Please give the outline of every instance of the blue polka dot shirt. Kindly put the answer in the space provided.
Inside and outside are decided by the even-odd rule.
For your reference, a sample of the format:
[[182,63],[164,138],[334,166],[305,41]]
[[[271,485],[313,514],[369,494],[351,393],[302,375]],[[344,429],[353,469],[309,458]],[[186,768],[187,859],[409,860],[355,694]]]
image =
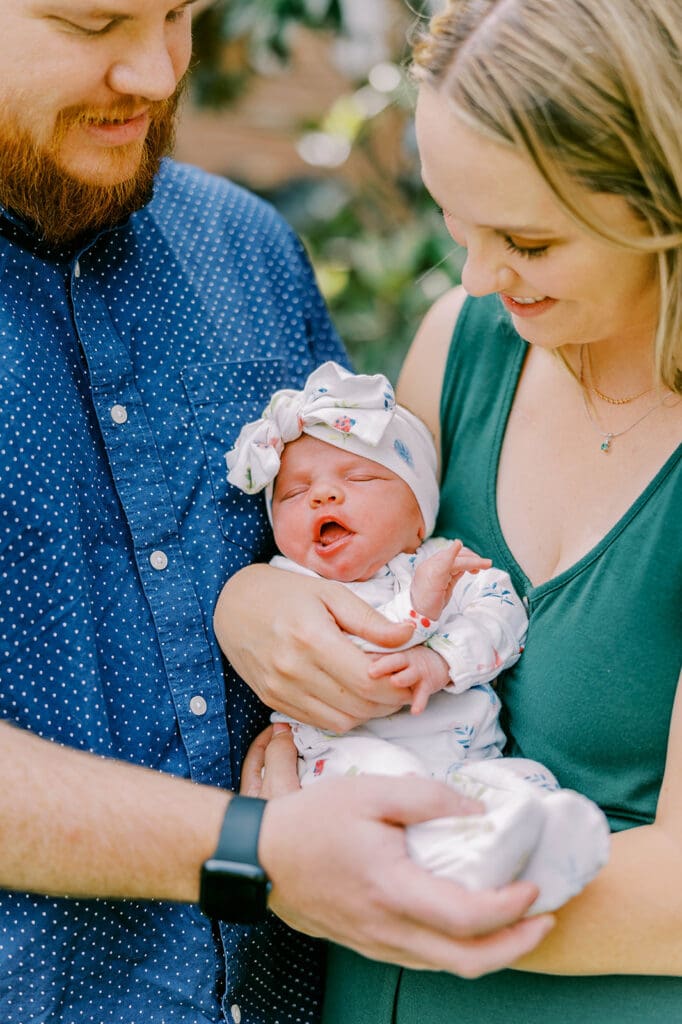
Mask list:
[[[269,714],[222,660],[210,625],[221,584],[237,569],[274,553],[261,496],[249,497],[227,484],[224,456],[244,423],[258,415],[275,388],[300,386],[324,359],[346,362],[299,243],[271,207],[226,181],[168,161],[161,168],[152,201],[123,224],[70,251],[51,250],[7,211],[0,212],[0,716],[49,740],[212,784],[235,787],[246,748]],[[309,940],[293,935],[276,918],[256,929],[212,925],[196,907],[159,903],[65,900],[0,891],[0,1020],[5,1024],[199,1024],[223,1021],[264,1024],[314,1021],[318,1003],[318,952]]]

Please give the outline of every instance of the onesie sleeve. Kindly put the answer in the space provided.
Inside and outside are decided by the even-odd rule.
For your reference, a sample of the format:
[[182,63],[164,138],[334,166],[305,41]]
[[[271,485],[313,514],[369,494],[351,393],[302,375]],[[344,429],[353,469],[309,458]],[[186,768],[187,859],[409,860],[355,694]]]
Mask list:
[[426,554],[430,554],[447,542],[439,542],[429,539],[421,547],[419,556],[402,554],[391,560],[386,567],[387,573],[393,582],[393,595],[385,601],[385,591],[372,579],[359,584],[347,584],[348,587],[369,603],[389,621],[397,623],[408,621],[414,625],[414,632],[408,641],[399,647],[385,648],[370,643],[362,638],[354,636],[352,638],[364,651],[375,653],[393,653],[423,644],[438,630],[438,620],[432,620],[419,614],[414,608],[411,601],[410,589],[416,562]]
[[432,636],[425,641],[426,645],[442,656],[449,666],[451,682],[446,689],[455,693],[461,693],[474,685],[489,682],[519,659],[525,642],[528,619],[525,607],[514,589],[508,573],[492,568],[474,575],[467,573],[458,581],[451,599],[443,613]]

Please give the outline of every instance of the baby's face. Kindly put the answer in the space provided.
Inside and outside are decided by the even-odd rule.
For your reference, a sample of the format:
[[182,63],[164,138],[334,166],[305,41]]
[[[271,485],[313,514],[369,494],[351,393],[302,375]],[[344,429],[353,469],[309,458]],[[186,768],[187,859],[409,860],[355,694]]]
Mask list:
[[378,463],[335,447],[307,435],[285,446],[273,491],[272,512],[276,544],[283,555],[324,577],[342,582],[366,580],[398,553],[415,551],[423,537],[423,519],[413,492],[405,482],[393,472]]

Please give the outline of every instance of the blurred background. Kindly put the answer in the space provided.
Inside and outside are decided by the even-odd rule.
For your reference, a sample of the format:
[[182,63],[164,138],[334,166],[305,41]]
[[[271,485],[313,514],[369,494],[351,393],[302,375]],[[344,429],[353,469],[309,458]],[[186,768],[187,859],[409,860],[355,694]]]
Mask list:
[[358,371],[386,373],[394,382],[407,349],[426,309],[459,278],[460,257],[420,179],[413,127],[414,92],[408,76],[409,38],[440,4],[438,0],[207,0],[194,17],[195,57],[190,93],[182,111],[176,147],[176,158],[237,181],[271,201],[300,235],[308,251],[337,328]]

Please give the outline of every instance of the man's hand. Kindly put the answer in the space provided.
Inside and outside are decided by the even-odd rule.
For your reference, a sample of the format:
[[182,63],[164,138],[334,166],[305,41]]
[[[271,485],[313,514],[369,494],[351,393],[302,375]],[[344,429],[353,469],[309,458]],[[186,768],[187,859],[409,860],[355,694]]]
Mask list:
[[234,575],[224,588],[217,605],[214,620],[215,632],[221,647],[235,669],[266,705],[303,722],[342,734],[367,720],[392,714],[405,703],[388,680],[375,681],[367,675],[372,657],[358,648],[344,632],[362,637],[374,645],[391,648],[407,642],[414,634],[410,623],[391,623],[342,585],[283,571],[264,565],[252,565]]
[[[471,978],[502,968],[534,948],[552,927],[553,918],[542,916],[520,920],[538,893],[529,883],[516,883],[499,890],[472,892],[427,873],[408,858],[403,826],[436,817],[476,812],[478,805],[466,800],[444,785],[423,779],[365,776],[321,782],[269,801],[264,816],[259,845],[260,860],[273,883],[269,907],[293,928],[346,945],[365,956],[418,969],[443,970]],[[265,778],[284,764],[284,774],[291,778],[291,740],[281,732],[267,754]]]

